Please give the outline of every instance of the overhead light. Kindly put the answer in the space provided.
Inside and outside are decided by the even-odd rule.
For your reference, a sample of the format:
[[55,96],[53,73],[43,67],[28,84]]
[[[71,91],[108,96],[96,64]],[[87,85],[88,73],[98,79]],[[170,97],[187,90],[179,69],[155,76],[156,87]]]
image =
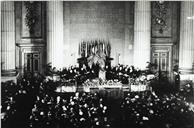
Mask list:
[[129,44],[128,49],[130,50],[134,49],[133,48],[132,44]]
[[187,17],[187,19],[194,19],[194,16],[189,16],[191,17]]

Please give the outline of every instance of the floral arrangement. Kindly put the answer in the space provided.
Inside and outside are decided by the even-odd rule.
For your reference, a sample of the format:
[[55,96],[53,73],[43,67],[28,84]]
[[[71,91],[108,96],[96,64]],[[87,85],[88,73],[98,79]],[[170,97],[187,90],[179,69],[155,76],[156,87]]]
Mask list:
[[103,87],[104,85],[104,87],[107,86],[119,86],[120,85],[121,87],[122,83],[120,81],[116,80],[109,80],[101,81],[100,79],[96,79],[92,80],[87,79],[83,84],[83,86],[92,87],[99,87],[99,85]]
[[96,53],[98,54],[93,54],[89,57],[87,59],[89,68],[90,67],[92,67],[93,63],[95,65],[99,65],[99,66],[102,70],[105,66],[106,57],[104,53],[100,52]]
[[150,82],[156,78],[156,76],[152,74],[146,75],[144,74],[142,75],[137,78],[129,78],[129,84],[134,85],[149,85]]
[[81,68],[72,66],[68,68],[64,68],[64,69],[59,71],[54,68],[53,69],[49,63],[47,66],[47,68],[46,72],[47,76],[46,78],[48,82],[48,80],[59,81],[68,84],[64,86],[74,85],[72,84],[76,85],[97,86],[102,85],[109,86],[118,85],[121,83],[127,85],[150,85],[151,82],[157,79],[157,77],[156,75],[146,71],[142,71],[137,68],[136,68],[133,66],[118,65],[114,67],[109,67],[105,66],[104,69],[106,72],[106,80],[99,77],[100,78],[96,78],[96,76],[94,72],[94,69],[83,67]]

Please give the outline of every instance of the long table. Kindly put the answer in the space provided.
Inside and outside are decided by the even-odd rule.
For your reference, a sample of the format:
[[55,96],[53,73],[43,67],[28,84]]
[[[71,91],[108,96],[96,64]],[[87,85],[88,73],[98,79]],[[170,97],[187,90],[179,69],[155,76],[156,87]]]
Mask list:
[[108,98],[117,99],[122,98],[129,92],[140,92],[148,90],[150,90],[150,88],[146,85],[127,85],[121,84],[123,85],[109,86],[106,85],[102,86],[103,85],[95,86],[77,86],[79,87],[73,86],[62,86],[57,88],[56,92],[60,94],[72,93],[77,92],[85,92],[96,93],[96,92],[100,94],[102,96]]
[[115,89],[119,89],[123,91],[130,91],[134,92],[135,91],[140,91],[138,92],[143,91],[150,90],[151,88],[147,85],[130,85],[121,84],[117,85],[111,85],[113,86],[107,85],[91,86],[74,86],[76,85],[71,86],[67,86],[63,85],[58,87],[56,91],[57,92],[79,92],[81,91],[86,92],[90,92],[94,90],[100,90]]

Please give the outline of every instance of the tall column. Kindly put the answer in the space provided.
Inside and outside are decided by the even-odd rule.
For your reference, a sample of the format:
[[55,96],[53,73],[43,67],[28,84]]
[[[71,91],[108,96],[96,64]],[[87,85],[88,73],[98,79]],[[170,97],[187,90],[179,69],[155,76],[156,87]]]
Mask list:
[[1,2],[1,64],[2,76],[14,76],[15,74],[15,25],[14,8],[14,2],[12,1],[8,2],[4,1],[6,2]]
[[182,74],[186,73],[187,74],[194,73],[193,65],[194,63],[194,22],[193,18],[194,12],[194,2],[190,1],[184,1],[182,2],[181,3],[181,12],[180,29],[180,35],[179,58],[179,64],[180,70]]
[[63,2],[61,1],[51,1],[47,2],[47,63],[51,63],[52,67],[57,67],[55,68],[59,69],[63,67],[63,63],[65,58],[63,56],[64,45],[63,44]]
[[135,3],[134,20],[134,62],[134,66],[135,66],[143,70],[146,68],[146,62],[150,62],[150,51],[151,33],[151,5],[149,1],[136,1]]
[[65,45],[64,47],[65,55],[64,55],[66,59],[66,61],[64,61],[64,65],[66,66],[73,65],[72,60],[71,62],[72,58],[72,55],[71,57],[72,52],[70,48],[70,3],[69,1],[65,1],[64,4],[64,45]]

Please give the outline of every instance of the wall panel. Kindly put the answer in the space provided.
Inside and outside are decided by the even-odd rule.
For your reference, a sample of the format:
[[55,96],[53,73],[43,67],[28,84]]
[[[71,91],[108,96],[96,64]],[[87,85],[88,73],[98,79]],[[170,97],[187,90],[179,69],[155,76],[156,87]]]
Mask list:
[[[112,65],[113,64],[117,64],[116,60],[117,54],[120,54],[120,58],[119,62],[122,63],[128,64],[132,64],[132,57],[131,53],[132,54],[131,50],[127,49],[126,47],[133,42],[133,2],[119,2],[103,1],[77,2],[74,1],[70,2],[65,2],[64,7],[64,11],[69,11],[67,12],[63,12],[70,15],[69,16],[65,15],[64,16],[64,28],[67,33],[65,33],[70,35],[68,36],[64,35],[66,38],[66,42],[63,43],[68,44],[69,41],[69,46],[71,50],[70,53],[69,57],[73,54],[77,59],[78,57],[78,44],[83,40],[91,40],[100,39],[110,41],[112,48],[111,53],[111,57],[114,58]],[[69,8],[69,10],[66,9]]]

